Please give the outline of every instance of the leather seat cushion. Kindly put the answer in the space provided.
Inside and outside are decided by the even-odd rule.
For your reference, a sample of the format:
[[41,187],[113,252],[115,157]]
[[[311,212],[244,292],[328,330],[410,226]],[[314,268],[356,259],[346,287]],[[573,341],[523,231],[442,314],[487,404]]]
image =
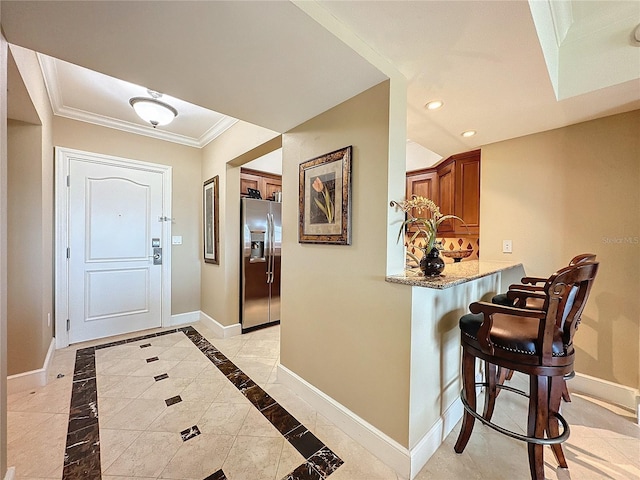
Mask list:
[[[537,340],[540,321],[536,318],[531,318],[500,314],[494,314],[490,337],[495,347],[505,350],[530,355],[539,355],[539,348]],[[478,331],[484,319],[483,314],[467,314],[460,318],[460,329],[463,334],[476,340]],[[552,350],[553,356],[565,356],[565,350],[562,340],[562,330],[555,328]]]
[[[509,299],[506,293],[498,294],[493,297],[491,303],[506,306],[514,306],[515,301]],[[542,309],[544,305],[544,300],[537,298],[528,298],[526,302],[526,308],[535,309]]]
[[504,294],[499,294],[494,296],[491,301],[494,305],[495,304],[506,306],[513,306],[514,302],[507,298],[507,293],[502,293]]

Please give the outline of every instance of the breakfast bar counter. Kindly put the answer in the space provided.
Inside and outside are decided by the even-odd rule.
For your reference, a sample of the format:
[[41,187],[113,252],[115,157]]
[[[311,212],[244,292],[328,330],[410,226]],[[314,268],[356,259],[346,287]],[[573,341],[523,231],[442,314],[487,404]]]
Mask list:
[[405,270],[404,274],[390,275],[385,278],[387,282],[442,290],[500,272],[514,268],[522,268],[521,263],[511,262],[491,262],[473,260],[456,263],[447,263],[441,275],[433,277],[425,277],[419,268]]
[[411,313],[410,324],[404,324],[396,318],[389,318],[391,322],[409,331],[411,344],[408,362],[410,366],[410,399],[409,412],[410,420],[409,449],[419,449],[423,445],[430,445],[437,448],[462,416],[463,409],[459,397],[461,388],[460,377],[460,360],[461,356],[459,318],[466,314],[471,303],[479,300],[489,301],[496,294],[506,290],[509,284],[515,282],[524,272],[521,264],[516,262],[491,262],[474,260],[447,264],[439,277],[424,277],[420,269],[409,269],[402,274],[385,276],[386,283],[406,285],[410,288]]

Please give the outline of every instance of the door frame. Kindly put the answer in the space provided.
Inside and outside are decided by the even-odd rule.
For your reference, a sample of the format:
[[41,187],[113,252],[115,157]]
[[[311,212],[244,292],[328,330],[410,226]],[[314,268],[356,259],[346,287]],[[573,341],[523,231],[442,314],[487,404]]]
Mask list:
[[55,340],[57,349],[69,346],[69,336],[67,328],[67,320],[69,316],[69,265],[67,257],[67,248],[69,244],[69,192],[67,179],[69,174],[70,160],[114,166],[147,171],[162,174],[163,194],[162,241],[163,261],[161,271],[161,327],[171,327],[171,257],[172,197],[172,166],[163,165],[101,154],[55,146],[55,242],[54,246],[55,256],[54,274],[55,284],[54,300],[55,328]]

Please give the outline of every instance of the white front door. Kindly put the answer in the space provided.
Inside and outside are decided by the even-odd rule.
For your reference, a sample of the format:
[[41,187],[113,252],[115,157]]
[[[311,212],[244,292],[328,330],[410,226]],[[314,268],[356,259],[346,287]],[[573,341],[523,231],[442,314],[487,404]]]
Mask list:
[[163,246],[163,182],[162,173],[70,158],[69,162],[68,245],[68,287],[69,343],[72,343],[161,326],[162,318],[162,266],[154,263],[154,245]]

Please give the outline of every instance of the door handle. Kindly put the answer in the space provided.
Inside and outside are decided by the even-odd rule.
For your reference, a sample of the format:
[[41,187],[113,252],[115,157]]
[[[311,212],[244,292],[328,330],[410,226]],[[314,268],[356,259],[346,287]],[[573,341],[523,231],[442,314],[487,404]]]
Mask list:
[[153,247],[153,265],[162,265],[162,248],[160,247]]

